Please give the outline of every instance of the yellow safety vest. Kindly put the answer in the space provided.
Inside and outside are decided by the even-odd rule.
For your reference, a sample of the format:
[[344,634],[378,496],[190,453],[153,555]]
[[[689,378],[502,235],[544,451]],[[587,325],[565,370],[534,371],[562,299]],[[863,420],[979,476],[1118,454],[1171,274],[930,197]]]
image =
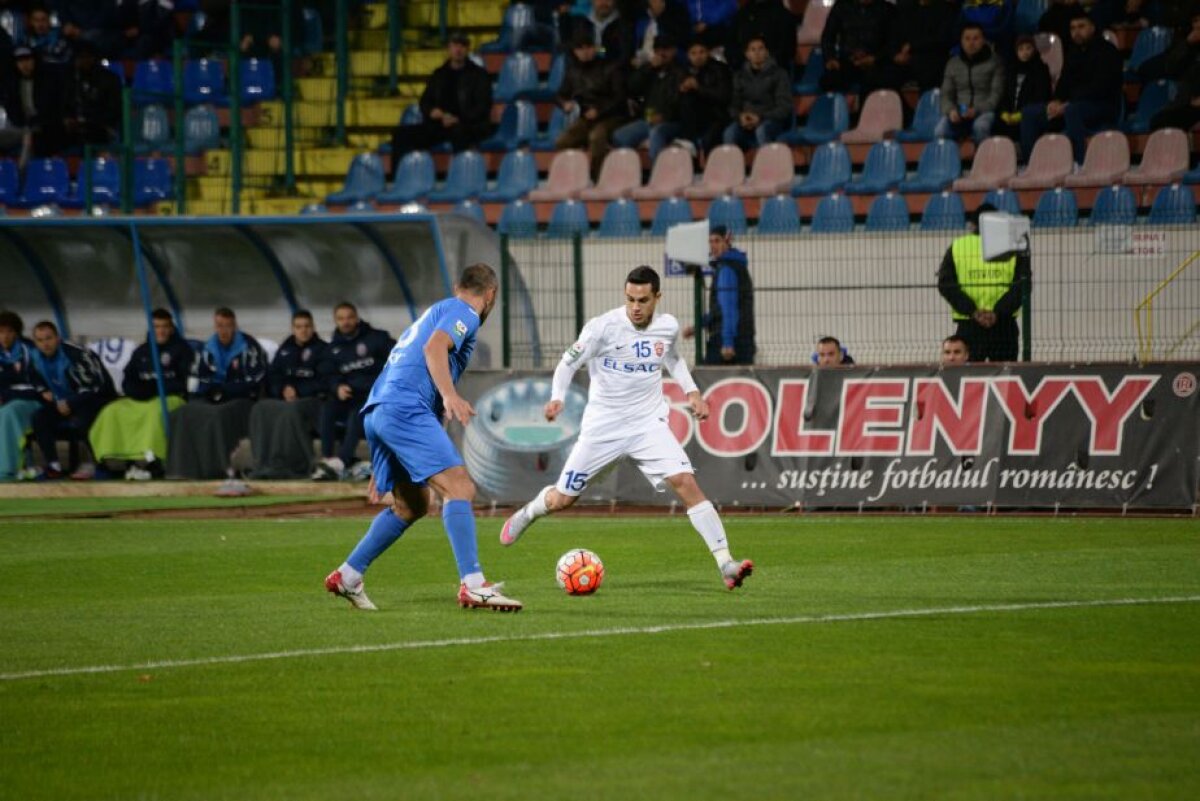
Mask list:
[[[994,261],[984,261],[982,254],[981,238],[976,234],[969,234],[957,238],[952,244],[952,255],[955,265],[957,280],[963,292],[974,302],[977,309],[994,310],[996,304],[1011,288],[1015,276],[1016,256]],[[969,315],[965,315],[952,308],[952,319],[957,320],[969,319]]]

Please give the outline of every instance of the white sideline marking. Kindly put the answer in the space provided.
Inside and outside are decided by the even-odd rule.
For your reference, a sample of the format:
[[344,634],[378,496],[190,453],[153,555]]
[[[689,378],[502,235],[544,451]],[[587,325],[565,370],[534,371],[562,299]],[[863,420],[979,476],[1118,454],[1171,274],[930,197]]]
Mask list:
[[929,617],[944,615],[966,615],[993,612],[1016,612],[1036,610],[1200,603],[1200,595],[1186,596],[995,604],[771,618],[759,618],[559,632],[548,632],[520,635],[504,635],[319,648],[174,660],[163,660],[123,665],[95,665],[0,673],[0,681],[15,681],[24,679],[229,664],[320,656],[355,654],[520,642],[651,634],[772,625],[796,625]]

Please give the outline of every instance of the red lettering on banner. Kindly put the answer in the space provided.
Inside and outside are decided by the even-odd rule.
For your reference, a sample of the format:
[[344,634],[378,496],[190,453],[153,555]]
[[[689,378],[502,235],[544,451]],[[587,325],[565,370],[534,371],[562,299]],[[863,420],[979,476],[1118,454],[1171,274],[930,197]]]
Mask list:
[[[760,383],[750,379],[734,378],[720,381],[709,387],[705,394],[710,413],[709,417],[697,425],[698,441],[705,450],[713,455],[730,457],[743,455],[753,452],[762,444],[769,432],[772,419],[772,407],[770,394]],[[735,405],[742,406],[742,420],[740,428],[734,432],[726,427],[726,417],[730,407]]]
[[1088,452],[1093,455],[1117,455],[1121,453],[1124,423],[1158,380],[1158,376],[1125,376],[1111,395],[1107,392],[1103,379],[1097,376],[1075,378],[1073,388],[1092,424]]
[[775,435],[771,450],[772,456],[824,456],[834,454],[834,437],[832,431],[805,431],[805,409],[809,380],[781,379],[778,386],[774,429]]
[[911,418],[907,453],[911,455],[932,455],[935,451],[935,436],[939,433],[955,455],[978,455],[981,451],[987,404],[987,379],[964,378],[960,381],[958,402],[951,396],[943,380],[939,378],[916,378],[914,384],[915,412]]
[[845,456],[899,456],[903,452],[903,431],[883,433],[881,429],[902,427],[904,404],[908,396],[908,379],[845,379],[842,388],[842,414],[838,435],[837,454]]
[[1046,376],[1042,378],[1032,395],[1028,394],[1022,381],[1015,377],[993,378],[992,387],[1010,424],[1007,452],[1011,455],[1035,455],[1040,453],[1044,423],[1065,397],[1073,382],[1071,378]]
[[663,383],[663,392],[669,406],[668,419],[668,426],[679,443],[685,447],[690,441],[694,433],[694,419],[690,413],[690,406],[687,397],[676,380],[666,379]]

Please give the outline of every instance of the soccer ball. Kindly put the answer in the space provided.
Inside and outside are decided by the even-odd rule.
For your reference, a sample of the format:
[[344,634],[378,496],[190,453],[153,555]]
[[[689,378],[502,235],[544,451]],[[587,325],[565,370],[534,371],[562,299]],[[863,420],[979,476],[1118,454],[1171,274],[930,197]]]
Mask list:
[[556,579],[559,586],[569,595],[584,595],[593,593],[598,589],[603,581],[605,573],[603,564],[597,555],[587,549],[573,549],[562,556],[558,561],[556,568]]

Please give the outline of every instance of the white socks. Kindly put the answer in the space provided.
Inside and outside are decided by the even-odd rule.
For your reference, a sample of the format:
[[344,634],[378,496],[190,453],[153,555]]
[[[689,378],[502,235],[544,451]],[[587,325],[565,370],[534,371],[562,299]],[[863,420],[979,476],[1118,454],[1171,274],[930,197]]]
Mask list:
[[338,569],[341,575],[343,586],[350,588],[359,586],[363,580],[363,574],[345,562]]
[[475,572],[466,575],[462,579],[462,583],[469,589],[473,590],[482,587],[485,583],[484,573],[480,572]]
[[701,536],[712,553],[719,566],[732,560],[722,522],[719,515],[711,502],[707,500],[688,509],[687,513],[694,528]]
[[335,470],[339,473],[344,472],[345,466],[340,457],[334,456],[325,460],[326,464]]
[[553,489],[553,485],[548,485],[541,490],[523,509],[524,512],[531,522],[541,517],[546,516],[549,512],[546,499],[549,492]]

